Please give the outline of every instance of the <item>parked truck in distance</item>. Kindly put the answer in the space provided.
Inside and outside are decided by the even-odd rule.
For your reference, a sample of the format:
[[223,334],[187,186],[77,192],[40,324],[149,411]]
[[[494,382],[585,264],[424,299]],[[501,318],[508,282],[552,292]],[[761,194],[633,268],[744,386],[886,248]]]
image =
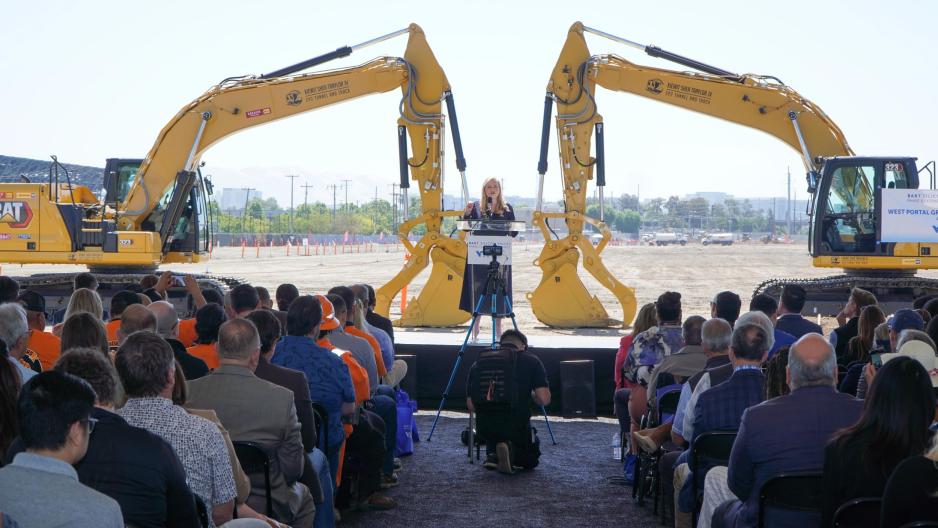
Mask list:
[[702,240],[702,244],[706,246],[707,245],[721,245],[728,246],[733,244],[734,238],[732,233],[712,233],[705,236]]

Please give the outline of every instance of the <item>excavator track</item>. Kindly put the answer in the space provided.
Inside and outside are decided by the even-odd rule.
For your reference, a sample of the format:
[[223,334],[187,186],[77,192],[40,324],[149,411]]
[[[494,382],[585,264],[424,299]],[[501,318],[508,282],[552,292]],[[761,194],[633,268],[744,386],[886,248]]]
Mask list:
[[[20,286],[21,291],[29,289],[41,293],[46,300],[46,310],[49,314],[66,307],[73,288],[73,278],[79,273],[50,273],[19,277],[13,276]],[[142,278],[150,273],[129,271],[118,273],[92,273],[99,282],[98,292],[102,299],[106,310],[109,306],[111,297],[131,284],[139,284]],[[185,274],[195,277],[202,288],[212,287],[223,294],[235,286],[244,282],[240,277],[199,274]],[[174,286],[168,290],[168,300],[174,304],[181,316],[187,315],[188,309],[185,288]]]
[[775,278],[764,281],[754,289],[753,295],[765,293],[776,298],[780,296],[782,287],[789,284],[799,285],[806,290],[807,298],[803,313],[809,315],[835,316],[846,303],[850,290],[855,287],[870,291],[876,295],[880,306],[888,314],[900,308],[908,308],[915,298],[925,295],[938,295],[938,280],[911,275],[900,275],[884,272],[880,275],[843,274],[819,278]]

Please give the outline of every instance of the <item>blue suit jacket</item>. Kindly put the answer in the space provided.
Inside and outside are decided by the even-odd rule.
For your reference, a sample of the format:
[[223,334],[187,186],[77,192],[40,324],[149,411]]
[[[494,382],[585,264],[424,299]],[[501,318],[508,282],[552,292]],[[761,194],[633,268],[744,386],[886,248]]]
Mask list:
[[[742,415],[746,409],[764,401],[765,379],[760,369],[736,370],[729,379],[701,393],[696,405],[694,419],[694,438],[690,441],[688,464],[692,469],[694,464],[693,448],[695,440],[703,433],[717,431],[735,431],[739,428]],[[702,492],[705,475],[714,464],[707,460],[700,460],[698,470],[695,474],[688,475],[680,494],[680,505],[683,511],[690,511],[693,506],[693,490],[691,478],[697,478],[697,489]]]
[[[745,410],[732,452],[728,470],[728,483],[731,491],[745,503],[737,511],[736,526],[755,526],[757,517],[759,491],[764,482],[774,475],[785,472],[815,471],[819,472],[823,469],[825,447],[835,431],[853,425],[861,414],[863,402],[845,394],[838,393],[833,386],[811,386],[797,389],[791,394],[775,398]],[[820,514],[768,510],[765,516],[767,527],[792,527],[817,526],[820,522]]]
[[778,317],[775,327],[780,330],[792,335],[797,339],[808,333],[814,333],[823,334],[822,328],[818,325],[797,314],[785,314]]

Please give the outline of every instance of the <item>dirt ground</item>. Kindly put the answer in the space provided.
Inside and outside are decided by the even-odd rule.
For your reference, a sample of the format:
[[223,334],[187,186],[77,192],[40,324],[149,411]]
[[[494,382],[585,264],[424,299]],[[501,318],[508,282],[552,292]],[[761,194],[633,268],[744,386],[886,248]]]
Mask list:
[[[816,277],[834,274],[839,270],[812,268],[805,245],[767,245],[752,243],[724,247],[693,244],[682,247],[625,246],[609,247],[602,254],[605,264],[619,280],[635,290],[640,305],[652,301],[663,291],[670,290],[681,292],[685,317],[692,314],[709,315],[709,300],[720,290],[736,291],[746,301],[757,284],[766,279],[777,277]],[[294,250],[288,258],[284,247],[264,248],[247,248],[242,259],[242,248],[217,248],[209,263],[171,266],[175,271],[237,276],[253,284],[268,287],[272,291],[282,282],[294,282],[302,292],[322,292],[335,285],[362,281],[380,287],[402,268],[404,253],[401,245],[373,245],[373,252],[300,256]],[[550,330],[536,320],[523,293],[534,289],[540,279],[540,270],[531,264],[541,248],[537,243],[515,244],[513,274],[515,309],[520,327],[535,335],[556,332],[566,334],[616,335],[622,330]],[[622,314],[612,295],[587,274],[581,275],[587,288],[599,297],[613,318],[621,319]],[[20,275],[43,272],[69,272],[82,269],[76,266],[3,265],[3,274]],[[408,298],[418,294],[429,273],[428,267],[408,288]],[[399,314],[399,297],[392,305],[392,317]],[[925,272],[926,276],[938,276],[938,272]]]

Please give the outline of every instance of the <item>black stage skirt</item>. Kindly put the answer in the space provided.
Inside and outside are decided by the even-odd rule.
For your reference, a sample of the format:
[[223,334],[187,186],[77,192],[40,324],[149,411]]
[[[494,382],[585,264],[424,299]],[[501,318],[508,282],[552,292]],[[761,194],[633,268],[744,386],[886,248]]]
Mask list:
[[[464,273],[464,277],[460,299],[459,308],[471,314],[475,309],[481,296],[485,293],[485,287],[488,276],[489,265],[485,264],[477,264],[471,265],[467,264]],[[498,295],[496,301],[497,315],[503,317],[509,314],[509,302],[513,307],[512,292],[512,280],[511,265],[500,267],[504,279],[505,295]],[[483,316],[491,316],[491,296],[487,296],[483,302],[480,311]]]

